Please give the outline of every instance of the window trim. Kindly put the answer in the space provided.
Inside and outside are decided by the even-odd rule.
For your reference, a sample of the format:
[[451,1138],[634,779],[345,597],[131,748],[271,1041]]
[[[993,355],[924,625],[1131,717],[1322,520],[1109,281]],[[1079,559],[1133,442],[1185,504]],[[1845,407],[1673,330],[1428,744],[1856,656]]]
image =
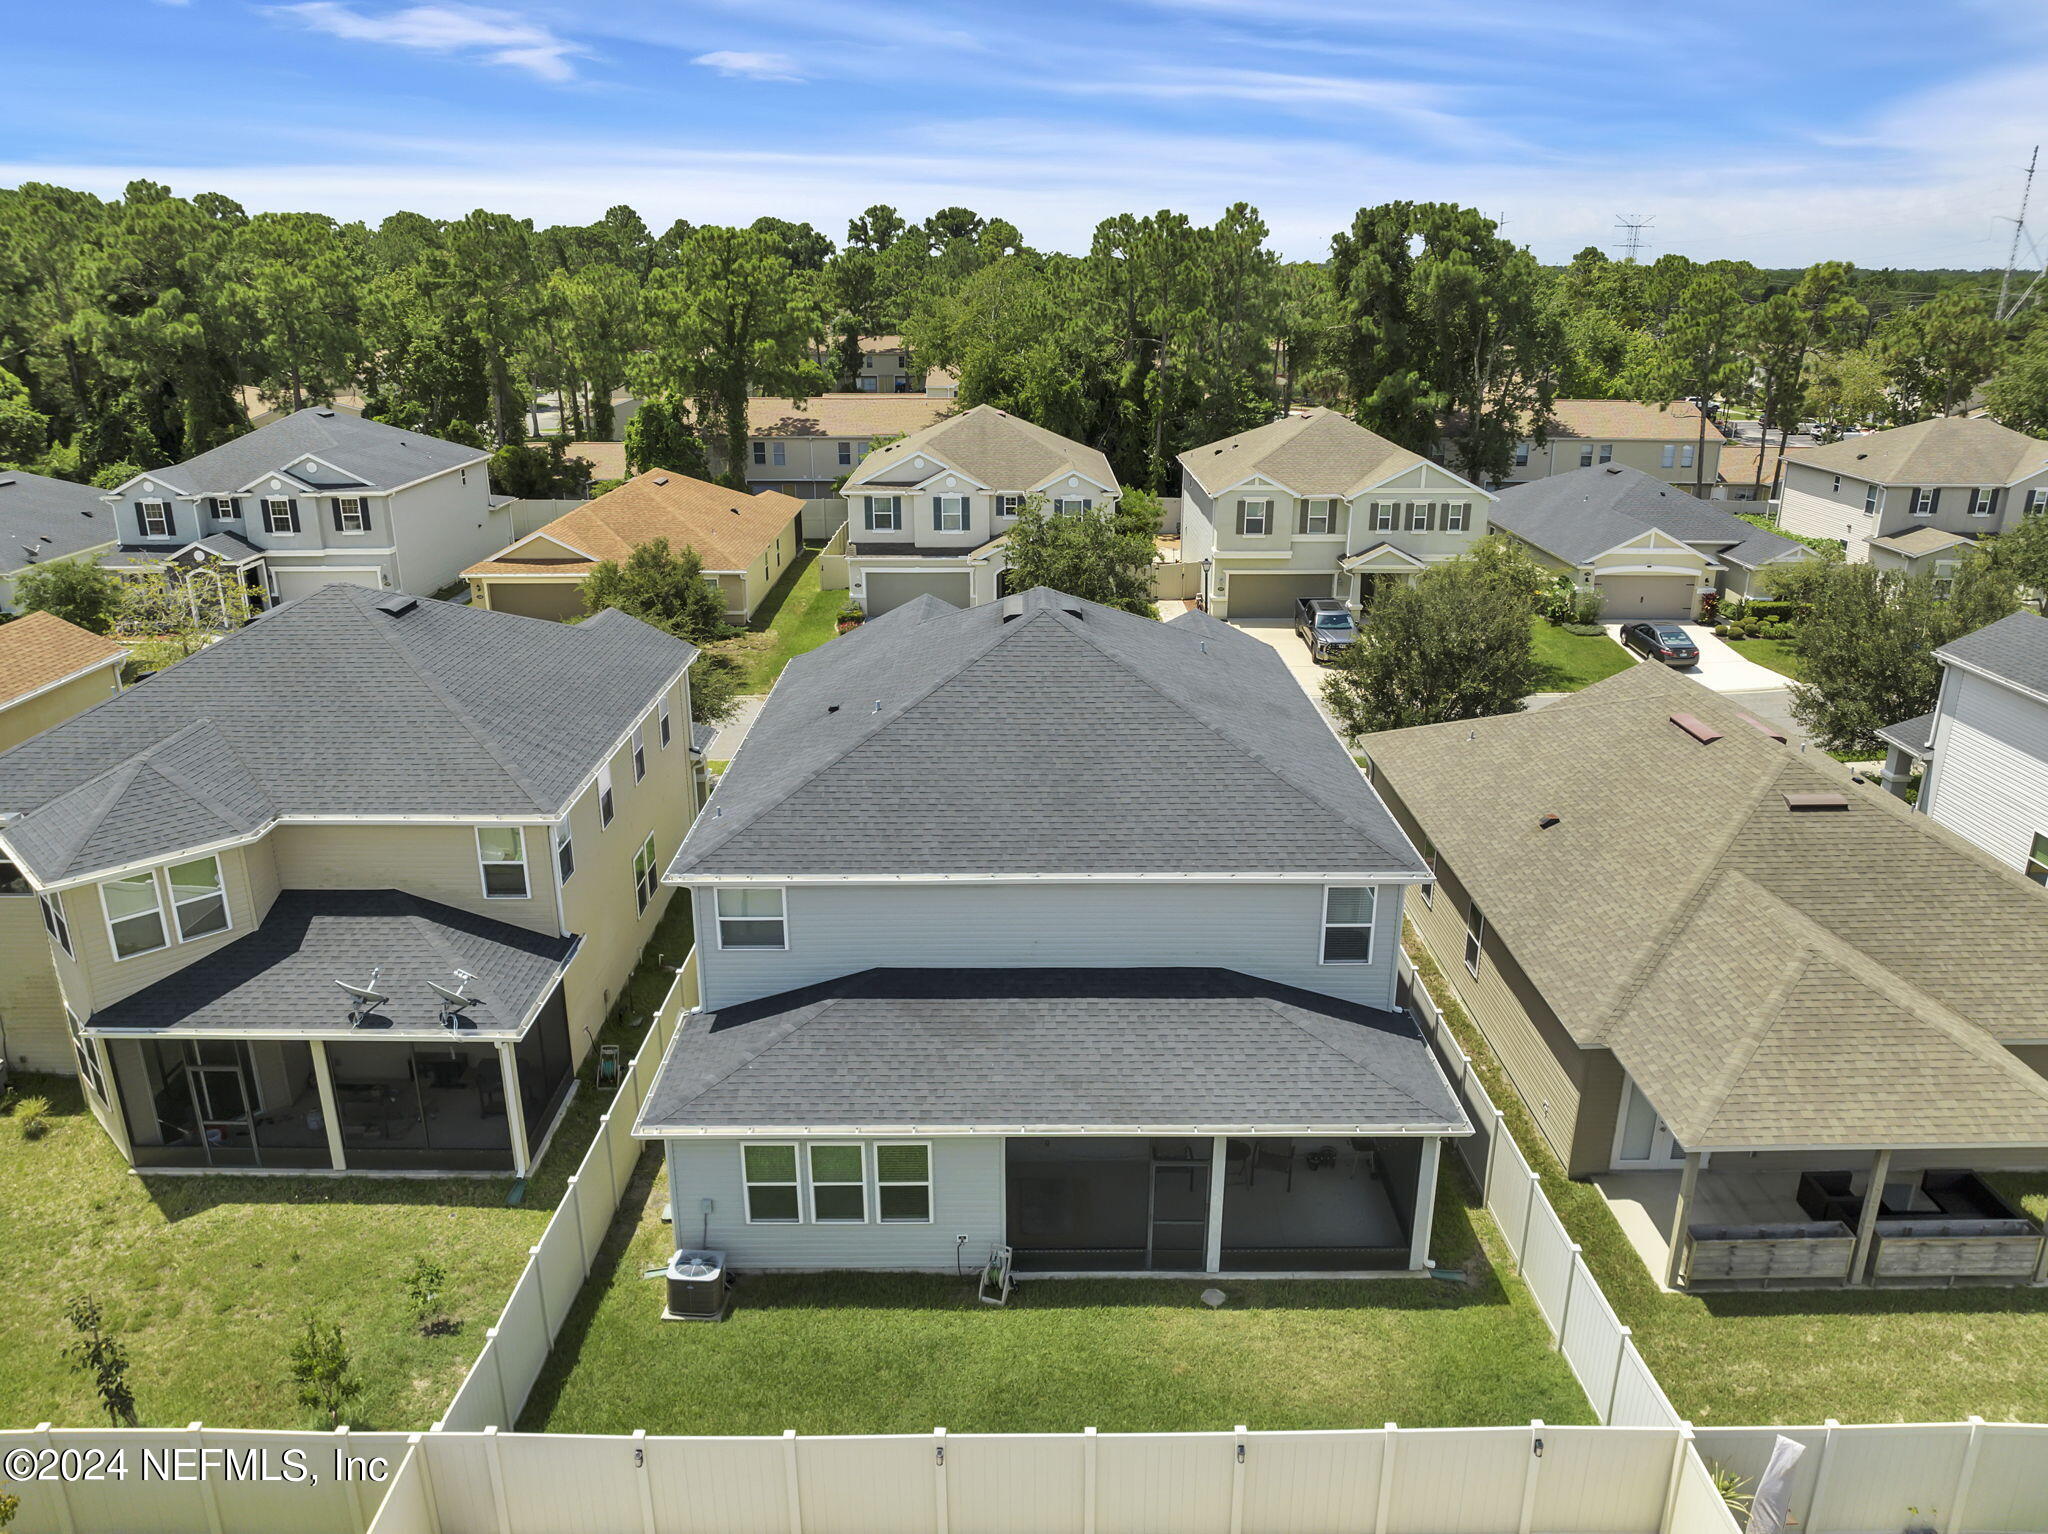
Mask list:
[[1463,533],[1468,529],[1470,506],[1466,503],[1444,503],[1441,508],[1443,515],[1440,531],[1448,533]]
[[42,892],[38,895],[46,934],[58,943],[68,958],[76,959],[76,953],[71,936],[68,917],[62,908],[61,895],[57,892]]
[[2034,883],[2048,886],[2048,833],[2034,833],[2031,838],[2028,855],[2023,865],[2023,875]]
[[[806,1202],[803,1185],[806,1157],[801,1143],[793,1140],[755,1140],[739,1142],[739,1152],[744,1223],[751,1225],[803,1225]],[[747,1150],[754,1147],[767,1149],[786,1148],[791,1152],[792,1176],[790,1181],[764,1180],[757,1183],[750,1178],[747,1163]],[[796,1193],[796,1212],[790,1217],[756,1217],[751,1193],[756,1186],[767,1188],[791,1187]]]
[[67,1005],[64,1009],[68,1034],[79,1069],[80,1079],[103,1108],[111,1105],[104,1074],[94,1041],[85,1035],[82,1024]]
[[1418,891],[1425,907],[1433,909],[1439,866],[1439,854],[1432,840],[1425,836],[1421,850],[1423,861],[1429,870],[1432,877],[1418,886]]
[[237,497],[231,496],[217,496],[210,498],[210,514],[214,520],[242,520]]
[[[1375,960],[1378,886],[1369,884],[1324,885],[1318,948],[1318,965],[1355,966],[1372,964]],[[1367,895],[1371,914],[1365,922],[1332,922],[1330,915],[1331,896],[1340,889],[1365,891]],[[1364,957],[1335,959],[1328,957],[1329,935],[1333,929],[1347,931],[1363,930],[1366,935],[1366,952]]]
[[1300,504],[1300,534],[1307,536],[1329,535],[1334,529],[1335,517],[1333,498],[1304,498]]
[[[788,951],[790,947],[787,887],[771,886],[767,889],[778,896],[781,910],[779,917],[743,916],[725,917],[719,910],[719,897],[729,889],[736,893],[753,892],[757,887],[713,887],[713,921],[718,950],[777,952]],[[778,920],[782,930],[782,942],[775,945],[756,943],[728,944],[725,938],[724,924],[728,921],[759,921]]]
[[883,531],[898,532],[903,531],[901,496],[870,496],[864,496],[865,531],[874,532]]
[[630,740],[630,752],[633,769],[634,782],[638,783],[644,780],[646,773],[646,748],[644,723],[636,723],[631,731]]
[[1524,441],[1517,444],[1514,451],[1513,464],[1517,467],[1527,467],[1531,460],[1532,443]]
[[565,818],[550,830],[559,885],[564,886],[572,879],[576,870],[573,829]]
[[1911,492],[1909,515],[1920,517],[1931,517],[1938,513],[1938,487],[1914,487]]
[[634,856],[634,884],[638,915],[644,915],[652,902],[653,895],[659,884],[659,859],[655,849],[654,833],[650,832]]
[[756,439],[751,443],[752,457],[753,466],[767,466],[766,442],[761,439]]
[[137,501],[141,534],[144,538],[168,538],[174,536],[171,503],[166,499],[150,499]]
[[1372,532],[1393,532],[1399,530],[1400,514],[1400,504],[1392,502],[1374,502],[1371,506]]
[[1972,517],[1988,518],[1996,515],[1998,497],[1996,488],[1972,487],[1970,491],[1970,499],[1967,509],[1967,514]]
[[1405,531],[1429,533],[1435,531],[1435,522],[1436,502],[1412,502],[1407,504],[1407,511]]
[[[873,1191],[872,1198],[873,1224],[913,1224],[930,1225],[936,1223],[936,1204],[934,1190],[935,1165],[931,1141],[922,1139],[879,1139],[870,1142]],[[884,1183],[881,1177],[881,1152],[886,1148],[902,1148],[921,1147],[925,1158],[925,1175],[921,1181],[897,1181]],[[890,1217],[883,1212],[881,1193],[884,1188],[923,1187],[925,1194],[926,1213],[922,1218]]]
[[1273,503],[1271,499],[1248,500],[1241,498],[1238,504],[1238,535],[1248,537],[1267,535],[1271,529]]
[[658,740],[660,748],[665,749],[672,743],[673,732],[671,704],[665,695],[657,705]]
[[[867,1153],[867,1142],[858,1140],[816,1139],[803,1142],[802,1166],[802,1208],[809,1224],[827,1226],[851,1226],[872,1224],[873,1202],[870,1195],[871,1159]],[[861,1192],[862,1212],[859,1218],[821,1216],[817,1210],[816,1194],[819,1186],[812,1158],[817,1149],[855,1149],[860,1162],[859,1173],[855,1181],[828,1181],[822,1185],[828,1188],[857,1187]]]
[[1468,972],[1477,978],[1483,967],[1484,954],[1483,949],[1486,925],[1483,913],[1476,903],[1468,897],[1465,927],[1465,949],[1464,962]]
[[842,466],[850,466],[854,463],[853,450],[853,443],[849,441],[841,441],[836,444],[837,454],[837,465]]
[[[180,944],[221,936],[234,930],[231,902],[228,897],[224,869],[217,854],[207,854],[199,857],[182,859],[180,864],[167,864],[164,868],[164,882],[173,923],[177,932],[177,940]],[[171,876],[173,867],[201,862],[213,862],[218,883],[214,890],[203,896],[188,897],[181,901]],[[194,934],[186,933],[183,910],[186,905],[213,898],[217,893],[225,924],[211,931]]]
[[[335,497],[335,516],[341,524],[338,530],[342,536],[362,536],[371,530],[367,501],[367,497]],[[356,525],[349,525],[352,517]]]
[[[103,918],[113,962],[120,963],[162,951],[172,946],[172,925],[165,906],[162,884],[156,868],[99,882],[98,887]],[[112,885],[130,883],[143,878],[147,879],[156,901],[156,911],[162,940],[154,946],[123,954],[114,932],[115,920],[107,903],[107,891]],[[139,920],[145,913],[138,911],[118,919],[125,922]]]
[[[526,900],[532,898],[532,883],[528,848],[524,826],[474,826],[481,892],[484,900]],[[517,838],[519,853],[516,865],[510,860],[491,860],[486,858],[484,840],[487,833],[494,834],[508,831]],[[521,875],[521,888],[519,894],[492,893],[488,872],[492,868],[507,868],[517,866]]]
[[1680,444],[1679,464],[1680,468],[1694,468],[1697,444],[1691,443]]
[[1677,454],[1678,444],[1674,442],[1666,442],[1661,445],[1660,458],[1660,467],[1668,470],[1677,467]]
[[[933,495],[933,531],[941,533],[966,533],[971,531],[971,506],[968,495]],[[958,525],[951,525],[949,519],[958,516]]]
[[2023,516],[2033,516],[2048,511],[2048,486],[2037,486],[2029,489],[2026,501],[2023,505]]
[[1020,494],[1001,494],[994,497],[995,516],[1013,518],[1020,514],[1027,497]]
[[[297,536],[300,531],[295,503],[291,497],[266,497],[260,498],[264,532],[271,536]],[[279,525],[278,514],[281,509],[283,523]]]
[[1874,515],[1879,511],[1882,501],[1882,488],[1876,481],[1867,482],[1863,508],[1864,515]]
[[615,794],[611,774],[610,763],[600,766],[597,778],[598,802],[601,829],[608,828],[616,818]]

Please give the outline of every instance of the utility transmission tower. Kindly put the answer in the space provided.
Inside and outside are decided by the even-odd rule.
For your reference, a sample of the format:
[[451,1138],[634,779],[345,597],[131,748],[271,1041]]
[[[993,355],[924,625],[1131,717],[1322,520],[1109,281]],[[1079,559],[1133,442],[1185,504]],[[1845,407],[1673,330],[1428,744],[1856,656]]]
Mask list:
[[1644,244],[1644,232],[1654,221],[1654,215],[1617,215],[1615,227],[1624,234],[1622,261],[1635,262]]
[[2025,225],[2032,185],[2038,163],[2039,145],[2035,145],[2023,182],[2023,191],[2018,216],[2012,220],[2015,226],[2006,265],[2002,277],[1995,317],[2003,322],[2025,302],[2026,296],[2032,292],[2033,283],[2009,309],[2008,302],[2021,242],[2025,235]]

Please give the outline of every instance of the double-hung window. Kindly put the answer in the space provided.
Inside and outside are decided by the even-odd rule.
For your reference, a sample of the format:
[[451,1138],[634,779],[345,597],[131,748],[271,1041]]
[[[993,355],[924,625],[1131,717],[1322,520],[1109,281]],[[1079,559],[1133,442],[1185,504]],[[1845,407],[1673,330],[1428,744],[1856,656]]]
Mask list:
[[48,934],[68,956],[76,957],[66,917],[60,904],[61,897],[51,894],[39,895],[42,920]]
[[1594,444],[1587,442],[1581,445],[1579,455],[1579,467],[1585,467],[1594,466]]
[[1271,500],[1243,500],[1239,506],[1238,531],[1240,535],[1251,536],[1263,535],[1269,530],[1272,508]]
[[483,893],[486,899],[526,899],[530,895],[523,829],[517,826],[507,827],[482,826],[475,829]]
[[138,502],[139,523],[141,534],[146,537],[170,537],[173,532],[173,521],[169,502],[160,500]]
[[1972,488],[1969,492],[1968,515],[1975,517],[1989,517],[1994,515],[1997,509],[1998,492],[1995,488]]
[[1660,456],[1660,466],[1665,469],[1671,469],[1675,467],[1677,459],[1677,443],[1666,443],[1662,445]]
[[968,530],[968,498],[963,495],[941,495],[932,497],[933,519],[933,529],[939,532],[964,532]]
[[1307,499],[1300,502],[1299,532],[1306,535],[1322,535],[1332,532],[1334,519],[1333,508],[1336,503],[1327,499]]
[[232,497],[216,497],[211,500],[211,514],[217,520],[239,520],[240,514],[238,502]]
[[1911,495],[1910,514],[1917,517],[1930,517],[1936,514],[1938,508],[1939,494],[1938,488],[1923,488],[1913,488]]
[[639,782],[644,779],[646,768],[646,750],[644,726],[636,725],[632,730],[630,743],[634,782]]
[[274,535],[292,535],[299,531],[296,503],[293,499],[266,497],[261,501],[265,531]]
[[2023,509],[2023,514],[2027,516],[2039,515],[2048,508],[2048,487],[2036,487],[2029,490]]
[[1863,508],[1865,515],[1875,515],[1879,508],[1881,500],[1881,487],[1875,482],[1867,484],[1864,499]]
[[1372,935],[1376,890],[1370,886],[1333,886],[1325,888],[1321,963],[1369,963],[1372,955]]
[[2029,853],[2024,869],[2025,877],[2038,884],[2048,886],[2048,834],[2037,834],[2032,835]]
[[1477,977],[1481,968],[1485,927],[1484,918],[1476,903],[1468,900],[1464,954],[1464,963],[1470,973]]
[[93,1044],[84,1034],[78,1019],[66,1008],[67,1028],[77,1064],[79,1076],[103,1105],[108,1102],[107,1088]]
[[572,832],[568,822],[564,820],[554,828],[553,837],[559,884],[567,885],[575,871],[575,861]]
[[651,832],[635,856],[633,868],[637,911],[644,914],[653,897],[657,882],[657,861],[653,836]]
[[609,765],[600,768],[597,779],[601,828],[609,827],[615,817],[615,802],[612,779]]
[[[1683,444],[1680,448],[1680,467],[1689,468],[1695,466],[1696,444]],[[1601,461],[1606,462],[1611,456],[1611,448],[1605,450],[1608,455]]]
[[1425,906],[1432,907],[1436,890],[1435,876],[1438,866],[1438,854],[1432,840],[1425,839],[1422,850],[1423,860],[1433,878],[1417,887]]
[[1462,532],[1466,530],[1469,508],[1465,503],[1447,503],[1442,507],[1443,515],[1442,530],[1446,532]]
[[882,1223],[929,1223],[932,1219],[930,1146],[922,1142],[877,1142],[874,1147],[877,1216]]
[[357,534],[369,531],[369,515],[367,499],[359,497],[336,498],[334,505],[336,530],[345,534]]
[[747,1144],[742,1147],[743,1176],[747,1223],[797,1223],[801,1221],[797,1145],[789,1143],[773,1144]]
[[765,441],[757,440],[752,443],[752,461],[757,466],[765,466],[767,462],[767,445]]
[[664,697],[658,705],[657,713],[658,725],[658,737],[660,746],[665,749],[670,745],[673,735],[671,708],[668,698]]
[[158,882],[154,871],[145,871],[103,883],[100,888],[104,911],[116,959],[125,959],[160,950],[168,945],[169,938]]
[[815,1223],[867,1223],[867,1196],[864,1146],[857,1142],[812,1142],[807,1145],[811,1220]]
[[[1092,496],[1082,498],[1055,498],[1052,503],[1052,511],[1054,515],[1066,515],[1091,510],[1093,505]],[[1270,511],[1270,502],[1267,507]]]
[[1373,503],[1371,507],[1371,518],[1372,530],[1378,532],[1395,531],[1398,525],[1398,506],[1392,503]]
[[209,856],[171,865],[166,872],[180,941],[190,941],[228,930],[230,920],[220,865],[217,857]]
[[1432,530],[1435,508],[1435,503],[1410,503],[1407,508],[1407,530],[1413,532],[1419,531],[1426,532]]
[[853,462],[853,443],[849,441],[839,441],[837,445],[837,463],[842,466],[850,466]]
[[1526,442],[1517,443],[1514,451],[1513,462],[1516,467],[1527,467],[1530,461],[1532,444]]
[[900,531],[902,526],[901,498],[894,496],[871,496],[865,498],[866,528],[870,531]]
[[1026,498],[1020,494],[1005,494],[996,496],[994,502],[996,516],[1013,518],[1020,513]]
[[720,949],[783,949],[787,947],[785,891],[779,889],[727,888],[716,891],[715,904]]
[[1613,443],[1600,444],[1598,460],[1601,465],[1611,463],[1613,456]]

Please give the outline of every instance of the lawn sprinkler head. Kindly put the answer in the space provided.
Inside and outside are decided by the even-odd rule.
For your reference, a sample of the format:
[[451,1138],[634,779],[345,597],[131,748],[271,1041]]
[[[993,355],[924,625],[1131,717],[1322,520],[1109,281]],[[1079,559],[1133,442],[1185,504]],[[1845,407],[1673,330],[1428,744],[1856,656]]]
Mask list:
[[1227,1297],[1223,1290],[1213,1288],[1209,1288],[1201,1291],[1200,1298],[1203,1304],[1213,1310],[1221,1307],[1226,1303]]

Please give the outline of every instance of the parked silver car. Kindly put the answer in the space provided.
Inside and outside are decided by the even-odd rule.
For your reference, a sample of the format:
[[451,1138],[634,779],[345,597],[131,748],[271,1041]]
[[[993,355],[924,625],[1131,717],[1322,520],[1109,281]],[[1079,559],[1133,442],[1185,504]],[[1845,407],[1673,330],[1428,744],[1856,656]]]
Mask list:
[[1308,647],[1313,660],[1319,663],[1332,660],[1343,650],[1356,643],[1359,636],[1355,621],[1345,604],[1332,598],[1299,598],[1296,604],[1295,629]]

